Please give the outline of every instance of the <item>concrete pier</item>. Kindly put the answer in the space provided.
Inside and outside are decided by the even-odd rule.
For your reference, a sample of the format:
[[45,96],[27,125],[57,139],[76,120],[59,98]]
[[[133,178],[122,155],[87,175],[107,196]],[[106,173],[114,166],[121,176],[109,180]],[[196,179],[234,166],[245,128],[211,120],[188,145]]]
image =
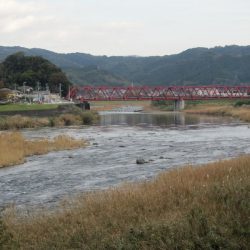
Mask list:
[[174,110],[177,111],[183,110],[185,107],[185,100],[181,99],[177,99],[179,100],[174,100]]

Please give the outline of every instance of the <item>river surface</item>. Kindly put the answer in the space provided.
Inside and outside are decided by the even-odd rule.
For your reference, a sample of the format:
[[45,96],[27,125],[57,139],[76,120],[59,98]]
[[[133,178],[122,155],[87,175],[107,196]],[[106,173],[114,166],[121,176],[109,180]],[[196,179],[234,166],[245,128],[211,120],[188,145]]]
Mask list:
[[[100,125],[84,128],[71,128],[55,129],[47,128],[36,130],[24,130],[23,134],[29,138],[46,137],[53,137],[59,134],[67,134],[74,137],[87,139],[90,143],[89,147],[70,151],[52,152],[46,155],[28,157],[26,164],[0,169],[0,206],[14,204],[18,207],[23,208],[52,206],[65,197],[71,197],[85,191],[97,190],[119,185],[124,182],[131,182],[148,180],[164,170],[187,164],[199,164],[236,156],[241,154],[250,153],[250,129],[247,125],[228,119],[190,116],[177,113],[168,114],[120,113],[102,113]],[[136,164],[136,158],[144,158],[148,163],[141,165]]]

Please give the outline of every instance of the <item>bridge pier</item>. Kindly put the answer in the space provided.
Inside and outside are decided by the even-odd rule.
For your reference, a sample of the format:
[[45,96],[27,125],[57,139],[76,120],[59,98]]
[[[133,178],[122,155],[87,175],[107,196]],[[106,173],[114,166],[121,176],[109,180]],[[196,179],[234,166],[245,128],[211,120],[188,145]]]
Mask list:
[[183,110],[185,107],[185,100],[181,99],[176,99],[178,100],[174,100],[174,110],[177,111]]

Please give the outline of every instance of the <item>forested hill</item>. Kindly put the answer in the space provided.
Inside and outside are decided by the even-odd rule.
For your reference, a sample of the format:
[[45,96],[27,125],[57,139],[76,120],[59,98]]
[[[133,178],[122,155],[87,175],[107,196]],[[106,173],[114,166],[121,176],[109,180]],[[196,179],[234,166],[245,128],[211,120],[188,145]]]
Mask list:
[[39,88],[42,90],[48,87],[53,92],[59,92],[59,86],[61,83],[62,90],[62,94],[65,96],[71,84],[64,73],[58,67],[42,57],[38,56],[25,56],[22,52],[18,52],[7,57],[0,65],[0,88],[5,87],[14,89],[14,87],[18,87],[22,86],[25,81],[26,86],[30,86],[37,90],[37,83],[39,83]]
[[39,55],[51,61],[63,70],[72,82],[78,84],[121,85],[134,83],[135,84],[162,85],[182,85],[233,84],[245,84],[250,83],[250,46],[235,46],[217,47],[209,49],[205,48],[194,48],[175,55],[148,57],[144,57],[126,56],[128,57],[113,56],[109,57],[105,56],[94,56],[89,54],[77,53],[62,54],[40,49],[28,49],[20,47],[0,47],[0,60],[4,60],[9,55],[18,51],[22,51],[28,55]]

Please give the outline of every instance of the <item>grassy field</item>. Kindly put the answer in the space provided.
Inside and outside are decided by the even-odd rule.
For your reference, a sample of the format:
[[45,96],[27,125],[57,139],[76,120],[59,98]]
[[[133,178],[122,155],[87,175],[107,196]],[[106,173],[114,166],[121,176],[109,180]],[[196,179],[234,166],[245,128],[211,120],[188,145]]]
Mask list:
[[5,249],[144,249],[239,249],[249,249],[250,241],[250,156],[243,156],[235,159],[208,164],[200,167],[187,167],[162,173],[152,181],[139,184],[126,184],[121,187],[101,192],[86,194],[53,213],[44,211],[26,215],[25,217],[19,216],[11,209],[4,214],[0,223],[0,248]]
[[184,112],[187,113],[191,114],[204,115],[208,115],[225,116],[229,116],[240,119],[241,120],[246,122],[250,122],[250,108],[242,106],[243,107],[236,107],[232,105],[207,105],[202,104],[198,105],[190,107],[190,106],[186,108]]
[[58,104],[8,104],[4,105],[0,105],[0,112],[15,111],[21,111],[38,110],[45,110],[56,109],[58,106]]
[[73,149],[83,147],[87,145],[86,141],[81,140],[77,140],[68,136],[64,135],[59,135],[61,136],[56,137],[52,140],[45,139],[35,140],[28,140],[23,137],[21,133],[15,132],[4,132],[0,134],[0,168],[4,167],[23,163],[25,161],[25,157],[33,155],[38,155],[45,154],[51,151],[55,151]]
[[189,101],[185,101],[185,105],[188,109],[188,107],[192,107],[202,105],[214,106],[212,105],[219,106],[223,106],[234,105],[239,101],[241,100],[239,99],[222,99],[220,100],[217,99],[213,100],[205,100]]

